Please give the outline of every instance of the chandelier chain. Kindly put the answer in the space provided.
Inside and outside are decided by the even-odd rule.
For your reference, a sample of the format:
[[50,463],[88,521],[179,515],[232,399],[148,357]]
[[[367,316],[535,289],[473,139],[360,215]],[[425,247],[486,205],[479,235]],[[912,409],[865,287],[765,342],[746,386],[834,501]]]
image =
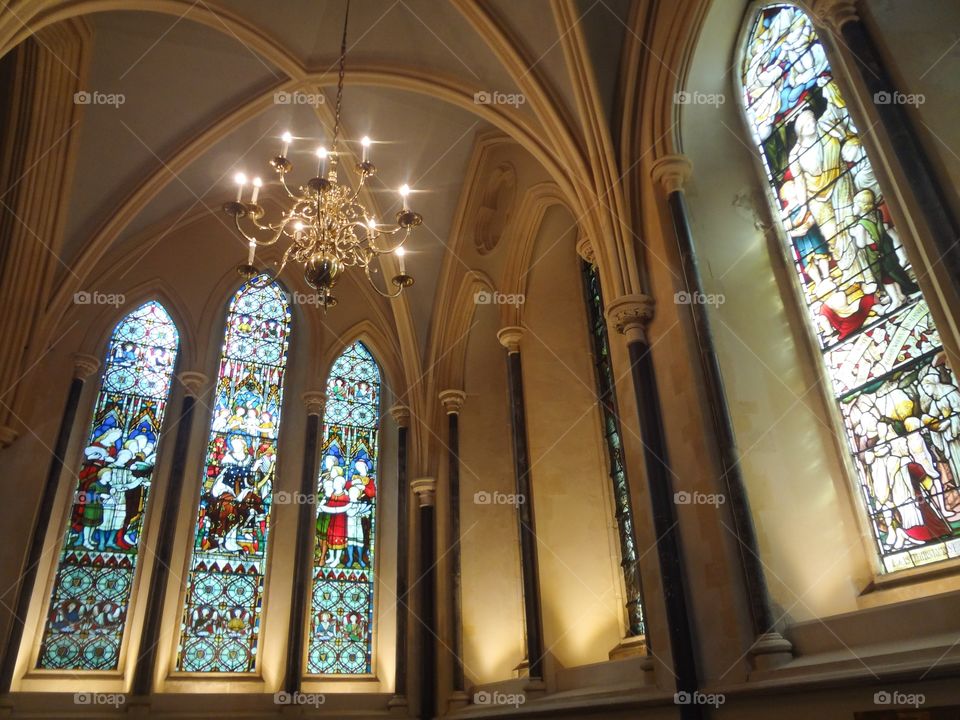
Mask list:
[[335,120],[332,144],[332,150],[336,152],[341,120],[341,110],[343,90],[345,74],[345,59],[347,47],[347,34],[350,6],[350,0],[347,0],[344,21],[339,61],[339,67],[337,91],[335,110]]

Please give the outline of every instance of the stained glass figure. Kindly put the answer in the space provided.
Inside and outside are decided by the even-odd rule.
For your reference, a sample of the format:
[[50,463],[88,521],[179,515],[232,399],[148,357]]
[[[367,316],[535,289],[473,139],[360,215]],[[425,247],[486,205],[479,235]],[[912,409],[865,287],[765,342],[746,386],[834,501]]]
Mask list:
[[742,68],[743,99],[753,138],[759,148],[806,305],[847,430],[848,445],[858,468],[863,499],[885,570],[899,570],[960,555],[960,391],[883,192],[833,74],[823,46],[807,14],[791,4],[777,4],[760,9],[749,32]]
[[616,405],[615,382],[610,356],[610,352],[599,273],[596,266],[586,261],[581,261],[584,288],[597,386],[597,393],[603,424],[603,434],[607,449],[610,476],[613,491],[621,554],[621,565],[624,575],[628,621],[628,636],[645,635],[645,622],[637,545],[630,491],[623,454],[621,427]]
[[214,400],[213,413],[182,623],[177,669],[187,672],[249,673],[255,670],[259,638],[270,511],[277,456],[277,443],[290,325],[290,313],[283,289],[262,275],[242,285],[230,304]]
[[355,341],[336,359],[327,379],[322,445],[322,465],[318,482],[317,529],[314,561],[307,670],[309,674],[362,675],[372,673],[372,642],[373,628],[377,470],[381,377],[378,365],[366,347]]
[[53,590],[37,665],[41,669],[74,670],[117,670],[126,621],[160,433],[179,344],[178,329],[161,304],[151,300],[121,319],[110,338],[90,431],[84,452]]

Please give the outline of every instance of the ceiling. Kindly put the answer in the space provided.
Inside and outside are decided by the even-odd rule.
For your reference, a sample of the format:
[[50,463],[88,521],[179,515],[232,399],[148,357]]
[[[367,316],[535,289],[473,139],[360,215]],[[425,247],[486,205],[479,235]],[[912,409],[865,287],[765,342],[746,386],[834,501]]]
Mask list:
[[[233,192],[231,177],[238,170],[269,177],[266,161],[279,150],[279,137],[286,129],[299,137],[290,156],[296,167],[313,166],[309,152],[330,135],[337,58],[345,4],[344,0],[231,0],[217,4],[197,2],[184,14],[122,10],[86,15],[93,37],[90,71],[84,85],[90,91],[123,94],[123,105],[87,105],[80,126],[74,186],[70,197],[63,252],[66,263],[78,257],[90,240],[132,192],[150,176],[159,175],[164,183],[115,239],[122,244],[149,230],[201,212],[219,213],[219,205]],[[412,239],[410,264],[418,282],[408,299],[419,346],[423,347],[429,328],[436,286],[475,137],[492,126],[472,110],[391,83],[351,82],[350,68],[398,68],[449,78],[479,92],[519,93],[504,63],[455,2],[432,0],[353,0],[351,5],[343,121],[347,139],[370,135],[376,142],[372,152],[381,174],[374,185],[376,202],[384,215],[396,210],[396,187],[408,182],[416,192],[412,202],[426,221]],[[539,77],[562,116],[576,118],[572,83],[551,6],[547,0],[498,0],[482,4],[501,25],[530,72]],[[595,72],[603,108],[611,109],[630,0],[599,0],[575,3]],[[290,79],[282,68],[285,58],[322,77],[316,106],[275,102],[274,89]],[[238,119],[175,168],[170,163],[182,147],[233,111]],[[529,102],[505,110],[535,127],[536,118]],[[244,114],[241,110],[260,99],[255,110]],[[244,251],[238,242],[235,249],[239,263]],[[242,39],[237,27],[254,31]]]

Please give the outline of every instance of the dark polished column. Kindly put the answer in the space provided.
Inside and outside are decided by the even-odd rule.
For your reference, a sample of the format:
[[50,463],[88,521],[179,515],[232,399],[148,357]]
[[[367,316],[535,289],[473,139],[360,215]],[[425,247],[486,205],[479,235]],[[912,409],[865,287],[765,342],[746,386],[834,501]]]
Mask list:
[[451,570],[450,612],[452,633],[451,643],[452,679],[452,692],[448,705],[448,712],[464,707],[469,702],[465,690],[464,666],[462,657],[463,647],[461,557],[460,540],[460,477],[459,436],[459,415],[467,394],[463,390],[449,389],[439,393],[439,398],[447,414],[448,422],[448,484],[450,524],[450,540],[451,546],[448,554]]
[[397,577],[396,596],[397,600],[395,670],[395,694],[388,704],[390,708],[405,712],[408,705],[407,669],[408,655],[409,577],[409,521],[408,500],[410,490],[408,486],[407,469],[408,436],[410,420],[410,409],[403,405],[395,405],[390,410],[398,429],[397,460]]
[[198,372],[186,371],[177,376],[184,389],[184,395],[176,428],[173,457],[162,508],[160,524],[155,546],[149,549],[153,557],[153,566],[146,600],[147,604],[133,682],[133,695],[141,697],[148,696],[152,688],[166,592],[170,574],[170,566],[186,468],[186,463],[196,401],[208,382],[207,376]]
[[96,357],[76,353],[73,357],[74,375],[71,382],[41,496],[17,591],[15,604],[0,669],[0,693],[6,693],[10,691],[24,628],[24,622],[35,587],[38,565],[41,559],[44,541],[51,520],[52,510],[64,464],[64,457],[67,452],[85,379],[97,371],[100,363]]
[[776,629],[747,492],[743,476],[735,434],[706,304],[700,301],[704,296],[703,284],[697,260],[683,187],[693,169],[690,161],[683,155],[669,155],[658,160],[653,167],[653,179],[662,185],[666,193],[675,232],[684,284],[682,290],[690,300],[689,305],[712,423],[733,525],[753,629],[754,641],[749,653],[754,667],[764,670],[792,660],[792,645]]
[[[651,349],[645,330],[653,315],[653,299],[644,295],[626,295],[608,304],[607,319],[626,338],[638,413],[641,438],[644,448],[644,457],[660,573],[665,605],[677,692],[694,693],[698,687],[697,665],[693,639],[692,620],[687,606],[685,570],[674,503],[674,492]],[[702,706],[694,704],[679,705],[681,719],[686,720],[699,720],[704,717]]]
[[293,594],[291,602],[284,681],[284,691],[292,697],[300,693],[305,641],[304,635],[305,619],[312,572],[312,525],[316,503],[312,502],[317,490],[318,464],[317,457],[321,425],[326,396],[322,391],[309,391],[302,394],[307,416],[300,486],[295,501],[297,509],[296,544],[295,548],[293,582]]
[[[523,501],[517,502],[526,634],[526,650],[530,681],[538,683],[543,683],[543,637],[536,534],[533,516],[533,504],[523,387],[520,343],[524,330],[513,325],[499,330],[498,339],[507,350],[508,381],[516,488],[517,495]],[[539,690],[543,688],[535,687],[527,689]]]
[[417,615],[420,622],[420,681],[419,685],[420,705],[419,717],[423,720],[432,720],[436,714],[436,685],[437,663],[436,641],[437,636],[436,589],[435,494],[436,482],[434,478],[419,478],[410,484],[417,497],[419,505],[419,578],[417,582],[419,586]]
[[904,105],[895,100],[902,91],[895,87],[867,30],[857,13],[855,0],[814,0],[811,7],[815,20],[829,31],[842,37],[838,45],[845,46],[851,53],[879,117],[889,137],[891,146],[903,171],[903,176],[925,217],[937,250],[954,283],[960,283],[960,226],[927,155],[912,126]]

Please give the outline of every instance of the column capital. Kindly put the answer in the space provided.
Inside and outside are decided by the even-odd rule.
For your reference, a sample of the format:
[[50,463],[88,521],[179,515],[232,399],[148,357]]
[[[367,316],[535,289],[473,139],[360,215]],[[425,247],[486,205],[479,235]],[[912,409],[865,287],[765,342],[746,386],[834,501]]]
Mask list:
[[466,394],[463,390],[453,389],[444,390],[439,393],[439,398],[447,414],[459,414],[462,408],[466,398]]
[[435,502],[436,480],[431,477],[424,477],[412,481],[410,485],[413,491],[416,495],[421,508],[434,506]]
[[177,378],[184,387],[185,391],[188,396],[196,398],[203,392],[204,387],[208,384],[209,380],[208,376],[204,373],[193,371],[185,371],[178,374]]
[[608,304],[606,310],[607,322],[613,324],[618,333],[625,335],[630,343],[635,340],[646,340],[646,329],[653,317],[655,302],[652,297],[644,294],[632,294],[619,297]]
[[583,236],[578,239],[576,246],[576,253],[584,260],[592,264],[596,264],[595,254],[593,246],[590,238]]
[[324,410],[325,404],[327,397],[325,393],[321,391],[312,390],[306,391],[302,394],[302,399],[306,408],[308,415],[322,415]]
[[811,16],[815,23],[831,31],[839,33],[847,23],[861,20],[856,8],[856,0],[808,0],[807,4]]
[[81,353],[74,353],[72,356],[74,377],[84,380],[88,377],[96,373],[100,365],[100,360],[92,355]]
[[671,154],[662,157],[654,163],[651,172],[653,180],[662,185],[667,194],[683,190],[692,172],[692,163],[687,156],[680,154]]
[[397,404],[392,406],[389,411],[397,425],[400,427],[410,427],[411,412],[408,406],[401,404]]
[[524,334],[523,328],[518,326],[510,326],[502,328],[497,334],[497,337],[500,343],[507,349],[508,353],[518,353],[520,350],[520,342]]

